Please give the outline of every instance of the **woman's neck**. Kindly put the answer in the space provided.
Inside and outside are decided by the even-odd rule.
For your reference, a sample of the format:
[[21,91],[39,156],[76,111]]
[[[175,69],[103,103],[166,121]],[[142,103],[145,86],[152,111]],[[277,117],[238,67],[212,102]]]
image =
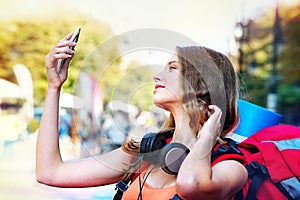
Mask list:
[[176,109],[176,112],[172,112],[174,118],[175,124],[175,130],[173,138],[173,141],[181,143],[185,145],[190,149],[193,147],[197,139],[195,137],[189,125],[189,117],[186,112],[182,109]]

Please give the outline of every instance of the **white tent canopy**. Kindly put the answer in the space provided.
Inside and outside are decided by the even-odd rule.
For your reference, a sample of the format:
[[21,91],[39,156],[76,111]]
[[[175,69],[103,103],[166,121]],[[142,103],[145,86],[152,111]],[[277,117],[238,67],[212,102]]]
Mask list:
[[123,101],[118,100],[114,100],[110,102],[109,102],[107,106],[108,109],[112,111],[118,111],[118,110],[129,113],[129,114],[136,115],[138,112],[138,108],[132,105],[124,103]]

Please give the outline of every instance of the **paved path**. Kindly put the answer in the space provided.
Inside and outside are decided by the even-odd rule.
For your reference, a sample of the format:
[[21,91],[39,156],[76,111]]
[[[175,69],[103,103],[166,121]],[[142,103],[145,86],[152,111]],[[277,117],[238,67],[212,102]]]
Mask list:
[[36,182],[35,177],[35,154],[36,136],[32,134],[31,136],[21,141],[16,142],[6,147],[0,156],[0,200],[71,200],[111,200],[114,193],[114,185],[104,186],[105,187],[82,188],[56,188],[43,185]]

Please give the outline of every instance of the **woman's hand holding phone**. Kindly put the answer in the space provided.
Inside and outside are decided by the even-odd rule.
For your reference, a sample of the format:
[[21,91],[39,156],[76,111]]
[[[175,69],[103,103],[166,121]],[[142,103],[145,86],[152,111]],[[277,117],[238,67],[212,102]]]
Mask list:
[[46,58],[46,67],[47,73],[48,87],[54,88],[56,89],[60,89],[61,85],[64,83],[67,78],[68,67],[71,59],[73,57],[74,53],[74,49],[77,43],[80,31],[79,27],[79,31],[75,30],[75,32],[69,34],[63,38],[58,42],[56,44],[47,55]]

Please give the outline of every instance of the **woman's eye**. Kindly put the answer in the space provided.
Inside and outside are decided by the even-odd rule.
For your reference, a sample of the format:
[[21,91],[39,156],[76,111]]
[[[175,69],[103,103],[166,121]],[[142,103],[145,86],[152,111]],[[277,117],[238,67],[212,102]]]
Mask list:
[[169,68],[170,70],[175,69],[177,69],[177,66],[173,65],[169,66]]

